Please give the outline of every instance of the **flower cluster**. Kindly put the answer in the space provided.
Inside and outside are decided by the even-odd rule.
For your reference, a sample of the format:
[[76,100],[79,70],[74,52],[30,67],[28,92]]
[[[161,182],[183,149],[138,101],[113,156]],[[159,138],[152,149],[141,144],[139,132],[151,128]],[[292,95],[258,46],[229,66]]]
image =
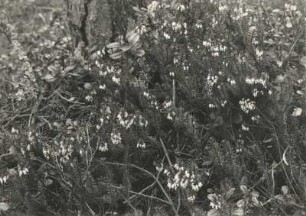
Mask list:
[[28,168],[21,168],[19,165],[18,167],[18,174],[20,177],[29,173],[29,172]]
[[148,123],[148,121],[140,114],[130,114],[126,111],[123,109],[121,109],[117,115],[117,121],[119,124],[121,126],[126,129],[129,129],[132,125],[136,125],[140,127],[147,127]]
[[249,131],[249,127],[248,127],[243,124],[240,126],[242,126],[242,130],[245,131]]
[[120,125],[126,129],[129,129],[134,122],[134,121],[136,117],[135,115],[130,115],[125,111],[122,110],[118,113],[117,118],[118,120]]
[[6,183],[7,183],[7,182],[9,179],[9,175],[5,175],[1,177],[0,178],[0,184],[2,184],[2,185]]
[[100,145],[98,149],[100,149],[98,150],[102,152],[106,152],[110,149],[108,149],[108,145],[106,142],[102,145]]
[[229,84],[231,85],[235,85],[236,83],[237,82],[233,79],[229,78],[227,78],[227,82],[231,83]]
[[298,107],[294,108],[294,109],[292,113],[292,116],[297,117],[297,116],[301,116],[301,115],[303,111],[303,109],[299,107]]
[[111,115],[112,113],[111,108],[108,106],[104,106],[104,107],[100,109],[100,113],[102,117],[100,119],[101,126],[104,124],[105,120],[109,120],[111,119]]
[[146,148],[146,144],[143,140],[139,140],[137,143],[136,147],[139,148],[145,149]]
[[[232,5],[225,0],[191,1],[170,2],[166,0],[152,2],[146,9],[133,7],[139,20],[137,27],[121,26],[114,33],[119,36],[110,40],[118,40],[97,51],[86,48],[73,50],[73,41],[69,34],[58,38],[53,30],[49,32],[57,39],[39,41],[35,47],[26,43],[27,39],[13,40],[13,53],[17,62],[10,62],[8,81],[13,81],[11,94],[14,100],[0,103],[4,105],[0,113],[4,129],[12,132],[9,136],[4,136],[4,140],[13,137],[27,137],[26,142],[9,142],[20,143],[20,156],[26,159],[41,145],[43,155],[38,155],[39,159],[49,165],[41,168],[53,175],[53,170],[60,176],[57,180],[63,192],[62,201],[71,195],[70,184],[69,168],[73,164],[81,172],[74,176],[81,190],[89,193],[88,181],[92,178],[96,182],[108,178],[112,185],[118,178],[117,169],[106,164],[122,162],[116,153],[125,151],[127,146],[133,146],[132,151],[141,152],[141,157],[135,157],[133,152],[128,153],[130,163],[152,172],[151,162],[162,158],[160,146],[152,146],[157,138],[170,141],[163,151],[178,162],[172,167],[156,166],[160,183],[169,189],[170,198],[176,206],[178,198],[193,203],[204,184],[203,178],[213,180],[220,170],[227,170],[237,177],[244,174],[251,177],[249,160],[238,159],[257,155],[256,160],[259,164],[254,172],[263,171],[260,161],[274,161],[280,155],[262,154],[262,148],[258,148],[259,141],[271,134],[271,127],[262,127],[266,119],[278,123],[274,118],[282,105],[265,108],[266,104],[271,104],[287,98],[285,93],[288,89],[276,86],[294,80],[294,88],[287,88],[297,93],[286,106],[293,109],[281,114],[304,117],[304,102],[300,100],[304,90],[304,77],[300,72],[306,65],[302,59],[305,54],[300,44],[304,41],[296,27],[303,19],[296,5],[285,3],[283,9],[268,10],[266,15],[263,7],[242,6],[243,0],[238,0]],[[214,192],[208,191],[210,204],[215,212],[222,214],[228,200]],[[109,191],[103,189],[103,195],[97,194],[85,204],[97,214],[103,214],[104,205],[98,210],[95,204],[101,200],[108,205],[105,197]],[[37,90],[42,97],[38,102],[36,98],[27,99],[27,85],[20,81],[19,76],[38,85]],[[18,167],[14,174],[21,177],[41,170],[31,163],[26,163],[28,167]],[[287,118],[291,125],[295,124],[296,131],[303,129],[297,118]],[[11,174],[1,176],[0,184],[8,183]],[[296,141],[286,154],[298,153]],[[178,150],[182,157],[173,152],[173,145],[180,143]],[[247,206],[241,201],[236,206],[244,211]],[[120,34],[120,30],[134,28],[125,35]],[[64,26],[55,21],[61,32],[65,30]],[[133,183],[129,189],[139,191],[144,188],[135,188]],[[3,62],[8,57],[0,57],[1,71]],[[105,171],[98,174],[92,172],[101,168]],[[48,28],[41,28],[39,32],[48,33]],[[31,78],[34,71],[36,77],[42,84]],[[107,155],[107,161],[101,160],[100,155]],[[250,186],[259,179],[249,179]],[[229,210],[228,214],[241,215],[236,212]],[[287,127],[288,135],[293,136],[291,129]],[[140,177],[131,172],[131,179]],[[275,97],[270,97],[265,93],[272,94],[271,85]],[[246,200],[247,194],[236,193],[241,196]],[[22,133],[31,127],[32,133]],[[261,141],[273,146],[275,142]],[[203,164],[201,158],[209,159]],[[27,50],[17,41],[22,41]],[[6,94],[1,94],[1,99],[5,99]],[[219,134],[215,129],[225,132]],[[118,205],[112,199],[111,204]],[[206,168],[197,169],[201,165]],[[49,199],[42,202],[49,203]],[[0,84],[0,93],[3,88]]]
[[167,109],[171,107],[173,103],[172,103],[171,99],[170,101],[165,101],[163,104],[164,109]]
[[114,145],[118,145],[121,144],[122,138],[121,137],[121,133],[119,132],[112,132],[111,135],[111,140]]
[[[210,49],[211,52],[213,57],[218,57],[220,52],[224,52],[228,49],[227,48],[226,46],[219,45],[221,46],[211,46],[210,44],[208,45],[210,46],[206,45],[211,48]],[[203,43],[204,45],[204,42]]]
[[217,75],[213,75],[209,74],[207,77],[207,83],[209,87],[213,87],[218,81],[218,76]]
[[96,63],[101,69],[99,73],[99,75],[103,77],[110,76],[112,81],[113,82],[118,85],[120,84],[121,78],[120,78],[121,73],[121,69],[119,68],[117,68],[113,66],[105,66],[101,64],[97,61],[96,62]]
[[209,194],[208,197],[209,201],[210,199],[210,204],[211,208],[216,209],[221,209],[222,205],[220,204],[222,204],[221,200],[221,196],[220,195],[216,195],[215,193],[213,194]]
[[33,75],[33,70],[28,58],[25,53],[21,44],[17,40],[13,40],[12,42],[13,48],[13,53],[15,53],[18,57],[20,61],[21,59],[23,63],[22,67],[24,72],[25,72],[25,76],[27,76],[34,84],[36,80],[34,74]]
[[244,99],[243,97],[243,99],[239,101],[240,106],[242,110],[243,111],[248,114],[250,111],[255,110],[256,106],[255,108],[255,101],[251,101],[250,99]]
[[198,179],[195,173],[194,173],[186,168],[186,167],[175,164],[174,166],[173,164],[173,169],[174,173],[170,172],[168,169],[164,169],[164,171],[163,173],[168,177],[167,184],[168,188],[172,189],[177,190],[178,188],[185,189],[188,187],[193,191],[198,192],[203,185]]
[[52,158],[58,160],[63,163],[64,163],[68,162],[73,152],[73,147],[72,143],[68,144],[64,144],[64,141],[62,140],[58,142],[57,140],[54,140],[52,148],[50,145],[46,144],[44,145],[43,149],[43,153],[45,158],[48,159]]
[[168,111],[166,118],[169,120],[173,120],[174,119],[176,115],[175,111],[170,111],[169,113]]
[[245,80],[246,83],[250,85],[252,85],[259,84],[265,88],[267,87],[267,83],[268,77],[266,74],[264,76],[260,78],[249,77],[248,76]]

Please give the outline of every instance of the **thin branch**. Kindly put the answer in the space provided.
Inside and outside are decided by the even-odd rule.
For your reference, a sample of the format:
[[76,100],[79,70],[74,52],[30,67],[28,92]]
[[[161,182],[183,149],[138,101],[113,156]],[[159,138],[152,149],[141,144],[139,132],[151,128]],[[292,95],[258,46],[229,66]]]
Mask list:
[[162,147],[166,157],[171,170],[173,171],[173,166],[168,153],[164,143],[162,139],[160,137],[160,141],[162,145]]
[[167,193],[165,189],[157,178],[154,174],[136,165],[132,164],[126,164],[110,162],[104,162],[104,163],[112,165],[122,166],[126,166],[127,165],[134,168],[142,171],[152,177],[156,182],[164,195],[168,201],[172,209],[176,216],[178,216],[179,215],[176,209],[172,200],[168,194]]

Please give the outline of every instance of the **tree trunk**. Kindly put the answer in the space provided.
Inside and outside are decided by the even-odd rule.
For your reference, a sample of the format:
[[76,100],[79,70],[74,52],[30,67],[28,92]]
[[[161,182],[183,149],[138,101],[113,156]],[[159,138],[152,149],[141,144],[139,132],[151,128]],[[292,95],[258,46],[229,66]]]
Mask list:
[[112,36],[112,11],[111,6],[109,0],[65,0],[67,8],[67,15],[69,26],[74,42],[75,47],[80,46],[80,44],[91,47],[94,45],[100,45],[102,46],[109,41]]

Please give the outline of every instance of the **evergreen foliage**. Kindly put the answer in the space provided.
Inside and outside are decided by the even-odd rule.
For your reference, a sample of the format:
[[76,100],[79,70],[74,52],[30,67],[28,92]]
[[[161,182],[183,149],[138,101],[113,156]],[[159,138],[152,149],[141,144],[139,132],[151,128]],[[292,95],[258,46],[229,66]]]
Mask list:
[[[0,58],[0,206],[9,203],[9,209],[2,214],[13,215],[16,211],[25,212],[29,215],[154,215],[297,215],[305,213],[306,191],[306,117],[305,86],[306,78],[305,19],[304,2],[298,0],[274,2],[238,0],[184,0],[138,1],[122,0],[110,1],[108,18],[112,21],[111,25],[103,21],[103,26],[110,26],[109,40],[102,39],[93,30],[99,23],[89,18],[91,14],[79,14],[84,23],[72,23],[69,1],[17,0],[2,0],[0,4],[0,47],[4,49]],[[85,1],[87,13],[91,6],[91,1]]]

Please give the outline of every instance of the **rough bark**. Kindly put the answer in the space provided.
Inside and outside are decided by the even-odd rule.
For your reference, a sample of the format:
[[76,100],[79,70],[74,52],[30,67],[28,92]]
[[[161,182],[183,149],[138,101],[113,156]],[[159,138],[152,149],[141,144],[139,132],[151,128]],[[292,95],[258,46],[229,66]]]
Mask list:
[[112,36],[112,10],[108,0],[65,0],[67,8],[67,14],[70,30],[72,34],[74,42],[76,47],[81,43],[85,45],[90,47],[94,45],[104,45]]

